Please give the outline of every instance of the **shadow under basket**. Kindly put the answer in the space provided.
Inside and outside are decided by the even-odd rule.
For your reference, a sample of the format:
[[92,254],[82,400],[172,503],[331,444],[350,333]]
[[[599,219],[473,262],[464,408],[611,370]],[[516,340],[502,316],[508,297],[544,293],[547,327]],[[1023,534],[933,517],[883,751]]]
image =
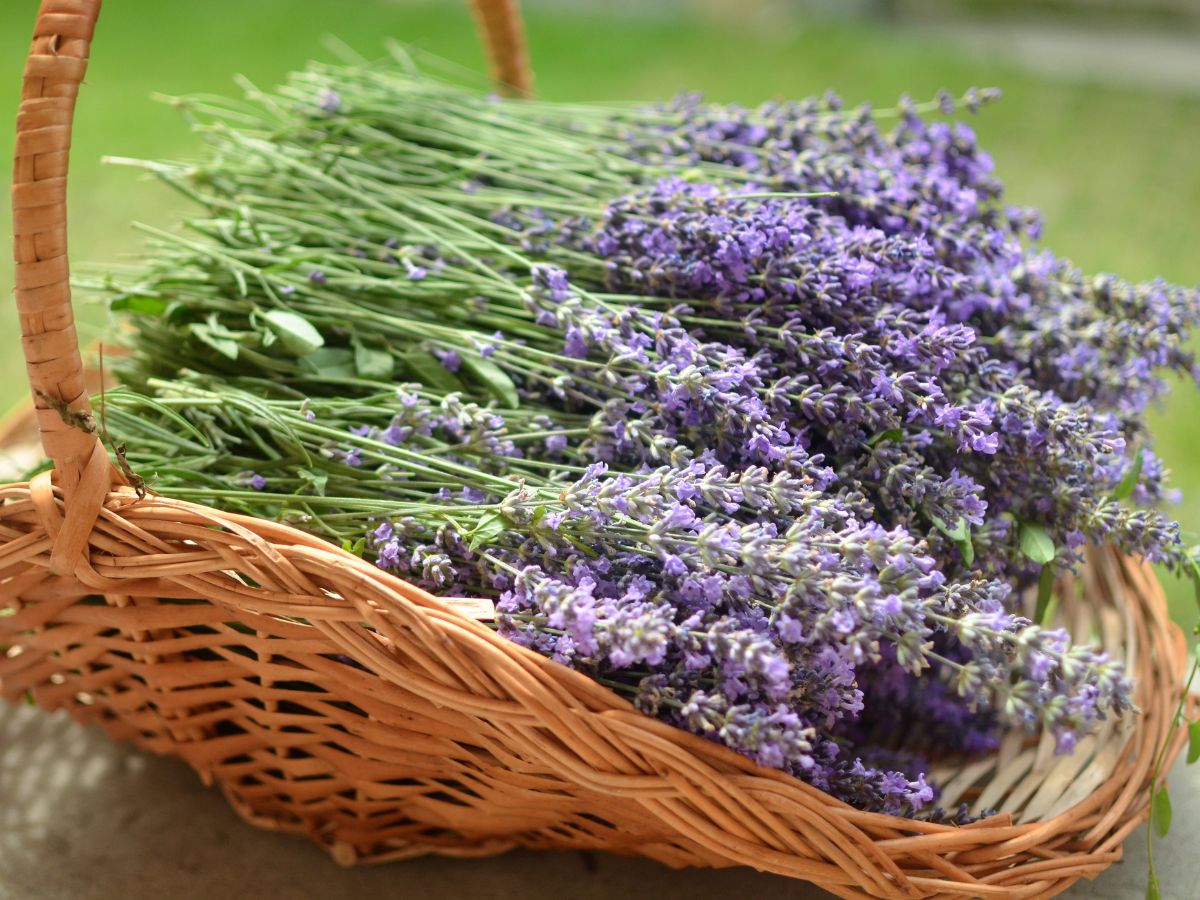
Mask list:
[[[1037,897],[1054,895],[1120,859],[1122,840],[1147,817],[1150,779],[1179,697],[1187,648],[1149,568],[1107,549],[1093,550],[1080,576],[1058,585],[1058,616],[1078,641],[1095,640],[1136,675],[1139,715],[1107,723],[1068,757],[1055,757],[1047,740],[1013,733],[993,755],[938,770],[944,802],[1001,811],[966,826],[932,824],[858,811],[781,772],[761,769],[734,752],[647,717],[605,687],[502,638],[475,617],[472,603],[440,600],[323,541],[289,527],[152,495],[140,499],[112,464],[94,432],[70,309],[65,234],[66,159],[76,90],[83,74],[99,0],[45,0],[25,76],[14,185],[18,296],[37,430],[56,467],[27,482],[0,486],[0,692],[98,724],[114,738],[185,760],[252,824],[309,837],[343,864],[396,860],[428,853],[483,856],[516,847],[600,849],[647,856],[673,866],[745,866],[812,881],[842,897]],[[510,0],[476,0],[495,71],[511,85],[527,86],[518,19]],[[1166,750],[1168,763],[1181,748],[1182,732]]]

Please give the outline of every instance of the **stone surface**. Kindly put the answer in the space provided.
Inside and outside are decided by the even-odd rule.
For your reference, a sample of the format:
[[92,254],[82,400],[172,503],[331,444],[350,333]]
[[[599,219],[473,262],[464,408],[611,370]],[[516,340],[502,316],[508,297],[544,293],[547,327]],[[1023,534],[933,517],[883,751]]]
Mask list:
[[[518,852],[486,859],[426,858],[370,868],[340,869],[320,850],[296,839],[251,828],[239,820],[217,791],[206,789],[185,765],[113,744],[96,728],[81,728],[64,716],[49,716],[31,707],[0,706],[0,900],[156,900],[160,898],[298,900],[397,898],[570,898],[574,900],[645,897],[734,898],[768,896],[775,900],[809,900],[830,896],[805,884],[745,870],[670,870],[654,863],[599,854]],[[1155,844],[1165,898],[1194,898],[1200,895],[1200,858],[1194,838],[1200,829],[1200,765],[1188,770],[1178,767],[1171,781],[1176,820],[1171,835]],[[1146,871],[1144,831],[1137,831],[1126,844],[1127,861],[1111,868],[1094,882],[1080,882],[1065,897],[1122,900],[1143,897]]]

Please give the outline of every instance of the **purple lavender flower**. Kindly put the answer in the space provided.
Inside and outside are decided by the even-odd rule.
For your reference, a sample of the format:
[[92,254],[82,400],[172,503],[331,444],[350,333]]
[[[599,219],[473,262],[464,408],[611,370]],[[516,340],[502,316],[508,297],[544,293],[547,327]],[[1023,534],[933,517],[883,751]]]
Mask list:
[[239,483],[249,487],[256,491],[263,491],[267,486],[267,480],[262,475],[252,471],[245,471],[239,475],[238,480]]
[[[461,329],[453,343],[489,360],[459,393],[436,398],[435,384],[369,400],[348,413],[319,405],[321,423],[337,422],[343,438],[315,446],[336,474],[397,505],[395,516],[373,515],[366,551],[382,566],[434,591],[494,597],[502,635],[605,681],[650,713],[871,811],[937,816],[928,756],[991,750],[1004,726],[1043,728],[1065,753],[1104,716],[1129,708],[1129,684],[1117,663],[1017,614],[1014,597],[1037,580],[1041,565],[1070,569],[1090,541],[1180,564],[1178,529],[1151,505],[1169,496],[1162,464],[1146,447],[1143,412],[1163,391],[1165,372],[1197,373],[1186,335],[1200,320],[1196,292],[1087,276],[1037,247],[1037,215],[1006,205],[990,159],[961,122],[927,121],[904,99],[894,125],[832,97],[744,110],[685,97],[645,117],[589,126],[587,147],[616,162],[595,194],[609,199],[600,213],[567,216],[532,194],[501,207],[529,185],[497,163],[481,178],[478,157],[436,147],[470,210],[488,209],[487,240],[460,253],[461,233],[428,220],[429,244],[409,252],[350,191],[344,197],[364,232],[324,248],[370,276],[343,297],[347,320],[325,336],[331,348],[351,351],[357,328],[382,328],[404,346],[416,326]],[[973,90],[960,100],[938,95],[940,112],[972,111],[992,95]],[[1049,561],[1027,557],[1021,537],[1034,532],[1053,545]],[[451,373],[464,364],[456,350],[439,345],[434,356]],[[620,173],[643,164],[646,175],[618,194]],[[342,103],[332,91],[319,105],[332,116]],[[418,283],[436,271],[439,291]]]
[[451,372],[458,372],[461,366],[461,359],[458,354],[454,349],[441,349],[435,348],[432,352],[442,366]]
[[327,114],[334,115],[341,111],[342,105],[342,99],[340,95],[337,91],[330,89],[324,89],[320,95],[317,102],[317,107]]

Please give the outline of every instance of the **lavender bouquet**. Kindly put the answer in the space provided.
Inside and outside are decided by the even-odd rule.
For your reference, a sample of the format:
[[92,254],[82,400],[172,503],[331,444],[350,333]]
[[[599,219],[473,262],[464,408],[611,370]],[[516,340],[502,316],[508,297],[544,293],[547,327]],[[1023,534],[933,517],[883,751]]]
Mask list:
[[[1200,316],[1200,294],[1167,285],[1089,276],[1037,247],[1037,215],[1005,206],[990,160],[956,116],[994,97],[984,90],[886,110],[843,109],[835,97],[741,109],[684,97],[654,108],[499,101],[435,80],[397,62],[308,69],[271,94],[249,87],[243,102],[206,97],[175,101],[211,145],[201,163],[141,163],[203,207],[182,233],[153,231],[146,262],[94,282],[132,327],[123,387],[103,398],[107,428],[155,491],[299,524],[440,595],[494,598],[499,633],[622,692],[646,712],[793,775],[867,811],[945,818],[926,774],[931,756],[986,751],[1013,724],[1051,731],[1064,754],[1103,717],[1130,710],[1130,685],[1120,665],[1045,624],[1056,576],[1079,565],[1086,544],[1109,544],[1190,573],[1197,565],[1159,503],[1171,495],[1143,421],[1169,370],[1197,374],[1185,338]],[[1038,596],[1032,618],[1021,615],[1024,594]]]

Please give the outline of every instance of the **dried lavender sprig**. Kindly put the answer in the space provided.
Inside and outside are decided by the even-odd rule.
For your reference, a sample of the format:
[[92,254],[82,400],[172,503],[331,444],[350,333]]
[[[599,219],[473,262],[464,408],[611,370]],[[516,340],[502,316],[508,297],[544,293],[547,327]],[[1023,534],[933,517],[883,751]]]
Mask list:
[[[871,628],[914,669],[932,663],[982,706],[1021,718],[1040,698],[1061,741],[1090,723],[1094,708],[1122,705],[1104,660],[1074,656],[1005,611],[1001,579],[1024,580],[1035,570],[1016,543],[1035,523],[1062,544],[1061,565],[1088,531],[1154,551],[1172,544],[1159,519],[1096,498],[1127,479],[1120,429],[1133,425],[1060,404],[1053,385],[1029,390],[1016,366],[1025,344],[999,336],[997,323],[1028,309],[1009,267],[1025,257],[1016,236],[1028,219],[1003,209],[987,163],[961,129],[927,129],[907,107],[893,136],[883,136],[870,116],[839,114],[835,103],[766,109],[755,115],[685,102],[671,115],[594,117],[575,131],[542,109],[490,145],[490,158],[472,160],[472,128],[504,119],[499,107],[467,101],[433,124],[396,118],[395,85],[373,83],[375,110],[340,101],[332,108],[306,85],[267,113],[238,108],[240,124],[269,126],[229,145],[258,155],[239,172],[210,166],[212,219],[199,225],[204,239],[166,264],[185,267],[192,284],[153,283],[128,299],[196,296],[194,320],[172,313],[144,333],[145,347],[178,348],[180,332],[264,375],[264,389],[359,391],[360,364],[395,376],[414,366],[441,391],[462,389],[555,416],[594,413],[550,452],[604,459],[635,471],[612,475],[510,456],[517,443],[483,428],[484,487],[439,500],[438,519],[416,496],[456,469],[403,456],[396,509],[370,536],[379,560],[433,586],[504,594],[516,638],[584,670],[657,660],[670,674],[639,676],[639,703],[870,808],[911,812],[930,800],[922,781],[862,764],[832,727],[857,716],[870,685]],[[856,307],[866,292],[837,297],[854,315],[798,323],[765,295],[802,281],[778,275],[790,255],[748,255],[743,297],[700,291],[647,290],[654,315],[631,312],[643,284],[615,293],[612,277],[680,263],[649,246],[633,267],[588,244],[576,221],[656,223],[638,207],[649,185],[682,163],[722,188],[714,196],[745,193],[735,219],[785,203],[881,232],[899,248],[905,230],[926,229],[949,290],[886,289],[889,306]],[[898,576],[856,560],[855,577],[830,575],[831,559],[857,559],[872,541],[932,550],[931,573],[984,572],[961,605],[938,611],[957,588],[945,582],[859,606],[846,598]],[[314,449],[330,473],[363,494],[386,492],[390,476],[372,426]],[[815,496],[788,502],[782,538],[754,525],[766,510],[745,498],[781,475]],[[667,481],[645,466],[661,459],[674,473],[722,473],[693,507],[653,500]],[[339,165],[334,119],[379,143],[394,171],[363,157]],[[863,359],[884,359],[883,382],[861,383],[838,371],[838,345]],[[539,500],[543,475],[582,492],[570,510]],[[297,353],[311,331],[266,324],[277,309],[318,327],[319,353]],[[256,488],[279,511],[270,480],[248,468],[231,473],[253,504]],[[581,301],[542,323],[537,295],[565,291]],[[257,453],[279,462],[252,419],[237,465]],[[472,451],[446,440],[421,451],[455,467]],[[354,514],[322,511],[311,527],[345,530]],[[777,658],[797,677],[784,712],[772,696],[784,688]],[[900,172],[917,199],[909,205],[879,177]],[[960,446],[964,414],[984,444],[969,455]],[[898,367],[890,348],[904,339],[922,356]],[[907,419],[924,400],[944,405],[933,422]],[[839,190],[839,197],[781,197],[812,185]],[[243,220],[229,205],[247,187],[255,208]],[[993,360],[952,342],[970,329]],[[196,367],[229,375],[234,366],[196,354]],[[777,590],[781,572],[808,576],[806,587]],[[851,260],[862,244],[856,233],[831,249]],[[555,283],[544,263],[570,270],[570,290]],[[602,614],[590,631],[579,619],[598,597]],[[1152,499],[1161,478],[1151,469],[1137,496]],[[499,497],[486,492],[512,476],[526,483]],[[932,310],[945,317],[940,338],[924,330]],[[562,158],[535,184],[531,163]],[[1001,685],[986,698],[975,697],[981,678]],[[587,155],[614,162],[596,177]],[[896,258],[897,276],[925,251]],[[839,335],[852,322],[870,324],[862,335]],[[884,310],[906,325],[878,327]],[[683,260],[718,260],[708,247]],[[765,324],[776,328],[774,341],[757,340]],[[885,520],[860,535],[852,523]],[[1031,651],[1009,653],[1019,633]],[[876,412],[848,417],[856,402]],[[713,301],[700,317],[686,307]],[[716,316],[730,328],[695,321]],[[525,147],[540,129],[552,136]]]
[[[752,469],[730,481],[722,469],[693,462],[682,470],[666,468],[644,475],[609,476],[597,465],[572,484],[544,489],[523,482],[493,503],[485,499],[498,485],[483,472],[457,503],[447,488],[465,474],[453,463],[442,473],[447,483],[425,505],[399,500],[373,535],[373,547],[383,565],[415,573],[435,587],[458,587],[459,565],[476,557],[497,564],[490,577],[517,588],[504,627],[524,622],[543,643],[551,630],[565,626],[575,649],[557,647],[555,654],[570,663],[576,653],[608,662],[616,673],[632,664],[660,664],[677,644],[684,652],[728,660],[744,684],[766,679],[760,689],[776,701],[799,677],[809,695],[814,678],[806,653],[840,644],[850,660],[871,658],[880,639],[891,639],[905,667],[915,670],[939,664],[949,673],[966,668],[928,649],[932,628],[960,622],[929,605],[942,583],[912,540],[855,524],[852,514],[830,504],[823,494]],[[372,458],[402,489],[412,475],[430,475],[446,463],[378,439],[379,427],[338,428],[319,423],[344,403],[261,401],[176,383],[162,383],[156,404],[179,407],[185,416],[213,416],[221,427],[207,429],[228,443],[233,437],[230,426],[255,427],[236,413],[267,415],[296,443],[338,466],[358,471]],[[988,624],[1005,618],[985,593],[988,608],[955,634],[964,646],[977,646],[981,634],[999,648],[988,657],[987,679],[959,680],[955,689],[1022,722],[1032,720],[1032,698],[1064,698],[1046,703],[1046,724],[1068,741],[1094,719],[1093,709],[1120,708],[1119,694],[1090,692],[1087,665],[1069,667],[1056,644],[1020,677],[1040,674],[1041,682],[1019,681],[1010,689],[1009,648],[1039,646],[1034,626]],[[747,629],[747,621],[720,617],[706,627],[703,607],[681,624],[672,605],[643,606],[631,624],[629,603],[620,604],[601,617],[577,607],[583,596],[543,568],[556,550],[561,562],[583,545],[606,559],[642,554],[671,576],[689,573],[681,585],[707,579],[713,589],[705,608],[756,610],[760,626]],[[465,419],[484,419],[483,427],[498,430],[500,415],[450,399],[437,404],[401,391],[393,404],[422,437],[431,444],[434,429],[456,431]],[[886,560],[876,601],[867,593],[868,566],[854,583],[847,581],[850,561]],[[720,514],[762,514],[768,507],[774,520],[794,523],[780,538],[778,528],[721,521]],[[432,528],[450,554],[417,546],[408,558],[401,555],[401,533],[410,539]],[[851,677],[843,686],[852,690],[814,720],[829,726],[840,710],[862,706]],[[355,511],[380,516],[379,502],[348,496],[330,500],[342,515]],[[287,499],[261,485],[250,510],[278,515]],[[1092,706],[1071,705],[1064,684],[1077,677]],[[113,409],[126,413],[137,398],[118,394]],[[958,605],[971,602],[969,588],[945,593]],[[487,528],[488,550],[464,548]],[[536,616],[521,615],[521,596],[531,598]],[[541,565],[529,565],[531,545],[540,545]],[[812,759],[806,751],[794,765],[805,771]],[[691,717],[692,726],[705,731],[707,719]],[[793,651],[781,655],[771,647],[780,641]],[[976,655],[972,671],[983,671],[983,656]],[[585,563],[567,564],[576,579]],[[326,439],[331,431],[345,436],[333,445]],[[762,749],[761,760],[773,759],[776,749]],[[311,501],[301,494],[294,501],[301,509]],[[1001,688],[987,700],[988,685]],[[506,582],[504,571],[520,574]],[[400,428],[398,415],[387,428]]]

